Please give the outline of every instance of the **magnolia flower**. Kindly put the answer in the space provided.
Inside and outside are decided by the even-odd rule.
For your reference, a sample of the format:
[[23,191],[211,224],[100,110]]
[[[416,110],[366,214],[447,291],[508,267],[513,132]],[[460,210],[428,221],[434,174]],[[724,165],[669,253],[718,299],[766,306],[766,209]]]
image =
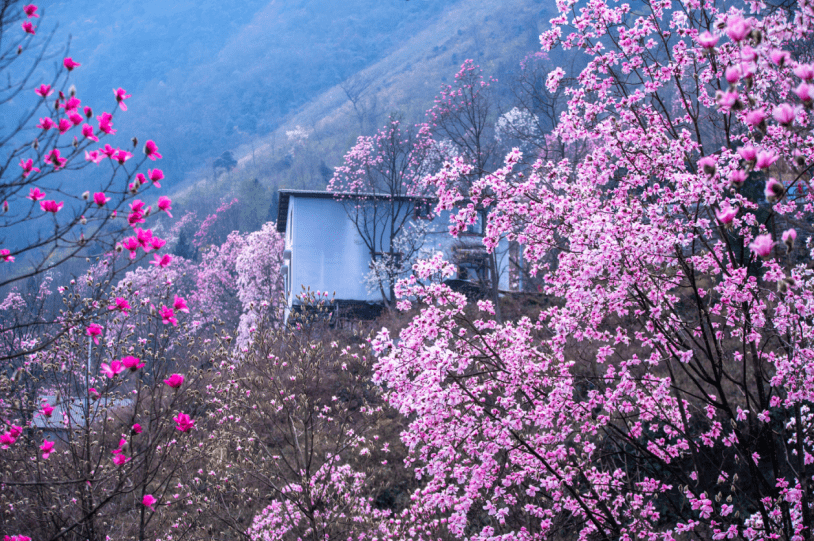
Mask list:
[[70,57],[66,57],[63,62],[64,67],[70,72],[71,71],[75,68],[80,66],[82,65],[76,62]]
[[100,207],[104,206],[108,202],[112,199],[106,196],[104,192],[96,192],[93,197],[94,203]]
[[86,161],[90,161],[98,165],[103,159],[103,155],[98,150],[94,150],[89,152],[85,150],[85,157]]
[[82,134],[85,138],[95,142],[99,141],[98,137],[94,135],[93,127],[89,124],[85,123],[82,127]]
[[49,418],[51,417],[55,408],[48,403],[46,403],[48,402],[44,403],[40,411],[40,412],[44,417]]
[[805,105],[810,106],[814,100],[814,88],[810,85],[802,81],[794,90],[794,92],[798,97]]
[[150,494],[145,494],[142,500],[142,505],[149,508],[153,511],[155,511],[154,507],[153,506],[157,503],[157,499],[153,496]]
[[155,142],[151,140],[148,140],[145,145],[144,150],[144,154],[152,160],[154,161],[163,157],[158,151],[158,148]]
[[158,210],[166,212],[169,217],[172,217],[172,214],[170,213],[172,200],[170,198],[165,196],[160,196],[158,202]]
[[782,103],[774,107],[772,114],[774,119],[780,124],[784,126],[790,126],[794,121],[796,116],[796,112],[794,107],[787,103]]
[[165,384],[174,389],[179,388],[183,384],[184,380],[184,376],[180,374],[172,374],[169,378],[163,380]]
[[143,173],[137,173],[135,179],[136,177],[136,182],[139,186],[147,184],[147,180]]
[[42,456],[43,459],[48,459],[50,455],[53,451],[53,448],[56,442],[45,440],[41,446],[40,445],[40,450],[43,451]]
[[774,152],[766,150],[761,150],[763,151],[758,152],[755,165],[756,169],[768,169],[772,165],[778,160],[778,156]]
[[[78,125],[83,123],[84,119],[80,114],[75,111],[72,111],[68,113],[68,117],[73,126],[78,126]],[[83,134],[84,136],[84,131]]]
[[64,104],[64,108],[66,113],[77,110],[81,104],[81,100],[72,95]]
[[112,129],[112,114],[105,112],[103,112],[102,115],[96,117],[99,123],[99,130],[107,134],[115,134],[117,130]]
[[177,320],[174,316],[174,312],[172,309],[162,305],[161,309],[159,310],[159,314],[162,319],[162,323],[166,325],[171,323],[173,326],[177,326]]
[[730,18],[727,25],[726,32],[730,39],[736,42],[744,40],[751,30],[751,26],[750,23],[739,16],[735,16]]
[[123,248],[130,252],[130,259],[136,259],[136,253],[140,245],[136,237],[128,237],[122,242]]
[[717,218],[723,225],[728,226],[732,223],[738,211],[737,207],[732,207],[728,201],[721,204],[720,210],[716,210],[715,213]]
[[736,66],[729,66],[725,71],[725,78],[729,84],[733,84],[737,83],[741,76],[741,72],[739,67],[735,65]]
[[749,246],[750,250],[760,257],[765,258],[769,257],[775,243],[773,242],[770,234],[763,234],[757,236]]
[[36,188],[31,188],[29,194],[27,198],[35,202],[45,198],[46,196],[45,192],[42,192],[39,188],[35,187]]
[[103,327],[96,323],[91,323],[88,327],[86,331],[88,336],[92,336],[94,343],[98,345],[99,336],[102,335]]
[[119,106],[122,111],[127,111],[127,107],[124,100],[132,96],[128,94],[127,95],[125,90],[121,88],[113,90],[115,98]]
[[698,160],[698,164],[705,174],[710,177],[715,175],[717,168],[717,162],[714,156],[707,156]]
[[714,48],[717,43],[719,38],[708,31],[705,31],[697,36],[696,40],[701,47],[706,49],[710,49]]
[[185,299],[176,295],[174,297],[173,308],[177,311],[181,312],[190,313]]
[[125,370],[125,368],[119,360],[114,359],[109,365],[106,363],[102,363],[100,367],[100,371],[109,378],[111,379]]
[[770,53],[769,56],[772,62],[777,65],[781,67],[785,66],[789,61],[791,57],[789,52],[777,49],[773,49]]
[[65,165],[67,161],[67,159],[60,156],[60,151],[57,149],[52,149],[45,157],[45,162],[50,163],[54,166],[54,170],[57,171]]
[[763,108],[759,108],[759,109],[747,112],[745,115],[745,120],[751,127],[755,128],[760,126],[764,121],[767,116],[765,111]]
[[43,117],[45,118],[40,118],[40,123],[36,125],[37,128],[45,130],[48,130],[54,127],[55,125],[54,121],[49,117]]
[[126,368],[133,372],[145,366],[145,362],[138,358],[133,356],[126,356],[121,359],[121,364]]
[[148,169],[148,175],[150,179],[157,188],[161,188],[159,181],[165,178],[162,170],[158,169]]
[[119,453],[115,454],[112,460],[117,466],[125,465],[124,464],[131,460],[130,458],[125,456],[123,453],[119,452]]
[[788,229],[781,234],[781,239],[786,246],[789,251],[793,249],[797,234],[795,229]]
[[35,13],[38,9],[38,8],[35,4],[30,4],[23,7],[24,12],[28,18],[39,18],[39,15]]
[[142,429],[141,425],[139,423],[135,423],[132,427],[132,430],[133,434],[141,434],[143,430]]
[[57,124],[57,128],[60,134],[64,134],[74,126],[70,120],[66,118],[61,118]]
[[51,85],[42,84],[35,89],[35,93],[43,98],[45,98],[53,94],[53,91]]
[[112,159],[115,159],[121,166],[128,160],[132,157],[132,153],[121,149],[117,148],[115,153],[112,157]]
[[771,177],[767,180],[764,192],[764,194],[767,202],[772,203],[776,202],[784,195],[785,191],[784,185],[775,179],[776,178]]
[[122,312],[125,316],[128,315],[127,310],[131,310],[131,307],[126,299],[120,297],[116,297],[113,305],[108,307],[109,310],[118,310]]
[[55,213],[60,211],[64,204],[63,202],[58,202],[51,200],[47,201],[40,201],[40,205],[43,211]]
[[21,24],[22,29],[27,33],[32,35],[36,34],[36,29],[30,21],[26,21]]
[[814,67],[810,64],[798,64],[793,70],[794,74],[798,77],[805,81],[811,81],[814,77]]
[[176,427],[179,431],[184,432],[189,431],[194,425],[195,421],[190,419],[189,415],[179,412],[177,416],[173,419],[176,423]]
[[4,262],[14,262],[15,258],[15,257],[10,255],[10,250],[8,249],[0,249],[0,258]]
[[[150,245],[154,250],[158,250],[163,247],[166,243],[166,240],[157,237],[153,237],[150,241]],[[172,259],[168,260],[166,264],[169,264],[170,260]]]

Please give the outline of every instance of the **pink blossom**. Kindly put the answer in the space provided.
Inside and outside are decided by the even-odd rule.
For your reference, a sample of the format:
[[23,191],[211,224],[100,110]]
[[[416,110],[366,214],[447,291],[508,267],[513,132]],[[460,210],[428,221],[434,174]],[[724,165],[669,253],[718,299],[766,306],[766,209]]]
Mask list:
[[94,150],[89,152],[85,150],[85,157],[86,161],[90,161],[98,165],[104,158],[103,154],[101,154],[98,150]]
[[99,130],[107,134],[115,134],[117,130],[112,129],[112,115],[107,112],[103,112],[102,115],[96,117],[99,123]]
[[757,236],[749,246],[750,250],[762,258],[768,258],[770,255],[773,247],[775,243],[773,242],[770,234],[763,234]]
[[755,162],[757,155],[757,149],[753,146],[748,144],[738,148],[737,153],[747,162]]
[[127,458],[123,453],[116,453],[113,458],[112,460],[115,465],[120,466],[124,465],[126,463],[131,460],[128,456]]
[[23,535],[14,535],[12,536],[4,536],[4,540],[2,541],[32,541],[31,538]]
[[127,299],[120,297],[116,297],[113,305],[108,307],[109,310],[118,310],[126,316],[131,308]]
[[121,149],[117,149],[115,153],[112,157],[112,159],[115,159],[121,166],[128,160],[132,157],[132,153]]
[[66,113],[73,112],[71,111],[76,111],[81,104],[81,100],[72,95],[64,104],[64,108]]
[[68,159],[60,157],[60,151],[57,149],[52,149],[45,157],[45,163],[51,163],[54,167],[55,172],[66,165]]
[[162,170],[158,169],[148,169],[148,175],[150,179],[157,188],[161,188],[159,181],[165,178]]
[[737,42],[744,40],[751,30],[751,24],[739,16],[733,16],[728,22],[726,30],[727,35],[734,41]]
[[28,18],[39,18],[39,15],[35,13],[38,9],[37,5],[31,4],[27,5],[23,7],[24,12]]
[[44,440],[43,444],[39,447],[42,452],[42,459],[48,459],[50,455],[53,451],[53,448],[55,444],[53,441]]
[[794,121],[796,116],[796,112],[794,107],[787,103],[782,103],[774,107],[772,114],[774,119],[783,126],[790,126]]
[[735,91],[726,91],[717,93],[716,100],[718,104],[722,111],[727,112],[740,107],[739,94]]
[[170,198],[165,196],[160,196],[158,202],[158,210],[166,212],[169,217],[172,217],[172,214],[170,212],[171,208],[171,203],[172,203]]
[[14,256],[10,255],[10,250],[8,249],[0,249],[0,258],[4,262],[14,262],[15,258]]
[[179,312],[190,313],[185,299],[176,295],[174,295],[173,309]]
[[143,173],[137,173],[136,177],[136,182],[139,186],[148,184],[147,183],[147,179],[145,177]]
[[104,206],[108,202],[112,199],[106,196],[104,192],[96,192],[93,199],[95,204],[100,207]]
[[86,118],[89,119],[93,116],[92,108],[88,106],[85,106],[83,110]]
[[[168,254],[164,254],[160,256],[158,254],[154,254],[153,259],[150,264],[160,268],[165,268],[171,264],[172,260],[172,255]],[[165,325],[168,321],[164,321]],[[177,323],[173,323],[174,326]]]
[[139,423],[135,423],[132,427],[131,429],[134,434],[141,434],[143,430],[140,424]]
[[127,95],[125,90],[121,88],[113,90],[115,98],[119,106],[122,111],[127,111],[127,107],[124,100],[132,96],[128,94]]
[[61,118],[57,125],[58,130],[60,134],[64,134],[73,127],[73,123],[69,119],[65,118]]
[[88,326],[86,331],[87,335],[93,337],[94,344],[98,345],[99,341],[99,337],[103,331],[103,327],[96,323],[93,323]]
[[35,93],[43,98],[45,98],[53,94],[53,89],[52,91],[51,85],[42,84],[35,89]]
[[70,57],[66,57],[63,62],[64,67],[70,72],[71,71],[77,67],[81,66],[82,65],[76,62]]
[[47,402],[42,405],[41,412],[42,416],[47,417],[45,418],[50,418],[55,408],[48,403]]
[[109,365],[106,363],[101,363],[100,368],[101,373],[112,379],[117,375],[123,372],[125,368],[119,360],[113,359]]
[[180,374],[172,374],[170,377],[164,380],[165,384],[174,389],[179,388],[183,384],[184,380],[184,376]]
[[153,250],[158,250],[163,247],[166,243],[166,240],[157,237],[153,237],[150,241],[150,244]]
[[814,77],[814,67],[810,64],[799,64],[794,67],[793,71],[795,75],[805,81],[811,81]]
[[728,83],[733,84],[737,83],[741,76],[740,68],[736,65],[728,67],[725,71],[725,78]]
[[157,503],[157,499],[153,496],[150,494],[145,494],[142,500],[142,505],[149,508],[153,511],[155,511],[154,507],[153,506]]
[[7,432],[0,434],[0,449],[7,449],[16,442],[17,436],[15,436],[10,432]]
[[721,205],[720,210],[716,210],[715,214],[717,218],[722,224],[726,225],[730,225],[733,221],[736,215],[737,215],[738,209],[730,205],[729,202],[725,202],[725,203]]
[[36,29],[30,21],[26,21],[21,24],[22,29],[27,33],[32,35],[36,34]]
[[30,189],[30,192],[27,198],[35,202],[45,198],[46,196],[45,192],[42,192],[39,188],[35,187]]
[[706,156],[698,160],[698,165],[703,171],[707,176],[714,176],[716,172],[717,168],[717,161],[714,156]]
[[162,323],[166,325],[171,323],[173,326],[177,326],[177,320],[174,316],[174,312],[172,309],[162,305],[161,309],[159,310],[159,314],[162,319]]
[[40,205],[43,211],[48,212],[56,213],[56,212],[60,211],[64,204],[63,202],[57,202],[53,200],[46,201],[40,201]]
[[40,123],[36,125],[36,127],[44,130],[48,130],[54,127],[55,125],[54,121],[49,117],[43,117],[45,118],[40,118]]
[[173,419],[176,423],[176,427],[179,431],[184,432],[190,430],[193,426],[195,422],[194,420],[191,420],[190,416],[181,412],[179,412],[177,416]]
[[94,131],[93,127],[89,124],[85,123],[82,127],[82,133],[84,137],[92,141],[97,142],[99,141],[98,137],[94,135]]
[[68,117],[73,126],[77,126],[83,122],[84,118],[79,114],[75,111],[72,111],[68,113]]
[[778,159],[778,157],[773,151],[769,150],[762,150],[757,153],[755,168],[760,170],[761,169],[767,169],[773,165]]
[[148,140],[145,145],[144,150],[145,155],[154,161],[157,159],[161,159],[163,156],[158,152],[158,148],[155,142],[151,140]]
[[121,364],[126,368],[133,372],[145,366],[145,362],[138,358],[133,356],[126,356],[121,359]]
[[111,159],[113,158],[113,156],[117,151],[117,149],[115,149],[109,144],[105,144],[100,150],[99,148],[99,152],[104,155]]
[[785,194],[785,189],[782,183],[778,182],[775,178],[770,177],[767,181],[764,190],[764,195],[767,202],[771,203],[775,202]]
[[807,105],[811,105],[814,100],[814,87],[802,81],[794,90],[794,92],[803,103]]
[[92,387],[88,389],[88,393],[93,400],[98,400],[101,396],[101,395],[97,389],[96,391],[96,389]]
[[145,249],[145,251],[150,251],[151,247],[151,242],[153,235],[152,230],[148,229],[136,228],[135,230],[137,239],[141,247]]
[[763,108],[759,108],[759,109],[747,112],[745,115],[745,121],[753,128],[758,126],[764,121],[767,116],[765,111]]
[[739,188],[743,186],[748,176],[746,172],[742,170],[735,170],[730,173],[729,181],[731,186],[735,188]]
[[714,48],[717,43],[719,38],[708,31],[705,31],[697,36],[696,40],[701,47],[705,49],[710,49]]
[[793,249],[795,241],[797,237],[797,233],[795,229],[788,229],[781,234],[781,239],[786,246],[789,251]]
[[130,252],[130,259],[136,259],[136,253],[140,245],[136,237],[129,237],[123,240],[123,247]]

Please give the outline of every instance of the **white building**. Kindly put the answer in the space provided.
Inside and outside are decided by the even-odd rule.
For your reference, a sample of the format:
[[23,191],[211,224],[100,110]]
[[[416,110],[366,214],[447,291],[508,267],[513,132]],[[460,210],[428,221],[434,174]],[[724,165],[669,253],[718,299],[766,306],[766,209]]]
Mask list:
[[[331,192],[286,189],[279,192],[278,231],[284,234],[285,246],[283,270],[288,312],[297,304],[296,298],[304,286],[314,291],[326,292],[340,304],[360,306],[367,305],[374,309],[382,303],[382,292],[369,290],[365,278],[369,274],[371,258],[370,238],[375,237],[382,252],[390,252],[388,231],[370,220],[358,226],[347,210],[349,204],[374,200],[389,205],[390,199],[383,195],[356,196],[348,194],[342,202]],[[443,251],[449,260],[454,261],[456,253],[485,253],[482,248],[478,248],[479,238],[474,236],[469,243],[452,237],[448,231],[449,217],[448,213],[430,219],[431,202],[426,197],[396,197],[398,218],[407,218],[415,221],[429,219],[423,249],[428,253]],[[467,269],[465,264],[459,265],[460,278],[475,283],[478,277],[487,278],[485,274],[477,269],[476,262]],[[508,258],[504,257],[499,265],[501,269],[500,290],[509,289]],[[368,230],[367,241],[360,236],[360,228]],[[508,244],[504,240],[503,252],[508,252]],[[378,227],[383,231],[374,231]]]

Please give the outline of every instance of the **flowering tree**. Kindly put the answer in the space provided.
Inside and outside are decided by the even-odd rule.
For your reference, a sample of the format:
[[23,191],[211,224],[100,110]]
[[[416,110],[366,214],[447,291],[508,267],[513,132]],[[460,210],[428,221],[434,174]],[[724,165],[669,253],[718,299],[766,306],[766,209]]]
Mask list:
[[[347,215],[351,220],[370,254],[371,268],[375,268],[382,259],[392,263],[390,267],[401,264],[401,260],[412,255],[395,252],[395,246],[397,237],[413,217],[416,206],[424,204],[429,191],[419,181],[428,163],[429,142],[426,132],[422,131],[417,135],[411,130],[402,130],[399,120],[391,116],[387,125],[373,136],[360,136],[356,144],[345,156],[343,165],[337,168],[327,188],[344,204]],[[375,274],[383,279],[377,284],[385,305],[389,307],[394,298],[392,277],[393,272]]]
[[[438,190],[440,211],[467,197],[473,202],[452,220],[457,233],[475,220],[478,206],[489,208],[485,244],[493,248],[501,237],[519,241],[553,303],[536,318],[498,324],[492,303],[482,300],[473,315],[462,297],[438,284],[401,283],[402,307],[418,302],[422,311],[394,342],[383,332],[374,346],[382,353],[376,373],[392,404],[412,421],[403,437],[424,486],[414,494],[412,537],[452,536],[482,539],[544,539],[559,535],[583,539],[810,539],[812,526],[812,311],[811,243],[796,240],[811,233],[813,139],[810,130],[814,69],[805,57],[794,58],[787,50],[811,38],[814,22],[809,2],[769,10],[758,1],[742,5],[657,2],[638,5],[573,1],[557,3],[560,13],[540,39],[545,50],[559,46],[586,54],[589,62],[565,93],[570,99],[554,133],[564,141],[584,144],[588,155],[580,162],[538,160],[524,171],[519,150],[508,154],[503,167],[477,180],[465,194],[459,181],[472,174],[472,165],[459,158],[429,180]],[[419,276],[453,270],[441,260],[416,266]],[[552,250],[560,251],[556,261],[545,259]]]

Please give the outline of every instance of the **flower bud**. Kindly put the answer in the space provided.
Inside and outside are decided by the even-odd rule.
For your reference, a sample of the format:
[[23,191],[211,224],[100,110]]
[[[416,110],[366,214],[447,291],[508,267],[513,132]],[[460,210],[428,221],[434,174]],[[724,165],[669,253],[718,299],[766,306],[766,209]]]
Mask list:
[[38,139],[34,139],[32,146],[34,150],[38,150],[39,146]]
[[88,200],[90,195],[89,191],[84,191],[82,195],[82,198],[87,201]]
[[9,211],[9,205],[7,200],[5,201],[3,201],[2,205],[3,211],[4,213]]
[[753,29],[750,34],[751,41],[754,46],[757,46],[761,44],[763,39],[763,35],[761,31],[757,29]]
[[69,94],[71,97],[75,97],[77,91],[75,85],[71,85],[71,86],[69,89]]
[[116,252],[121,253],[123,250],[123,248],[121,244],[119,243],[117,243],[115,248]]
[[81,225],[85,225],[87,224],[87,220],[85,216],[83,214],[80,219],[80,221]]
[[23,51],[22,46],[18,46],[17,51],[17,53],[19,56],[22,52]]
[[133,145],[133,148],[136,148],[138,144],[138,138],[134,136],[131,140]]

